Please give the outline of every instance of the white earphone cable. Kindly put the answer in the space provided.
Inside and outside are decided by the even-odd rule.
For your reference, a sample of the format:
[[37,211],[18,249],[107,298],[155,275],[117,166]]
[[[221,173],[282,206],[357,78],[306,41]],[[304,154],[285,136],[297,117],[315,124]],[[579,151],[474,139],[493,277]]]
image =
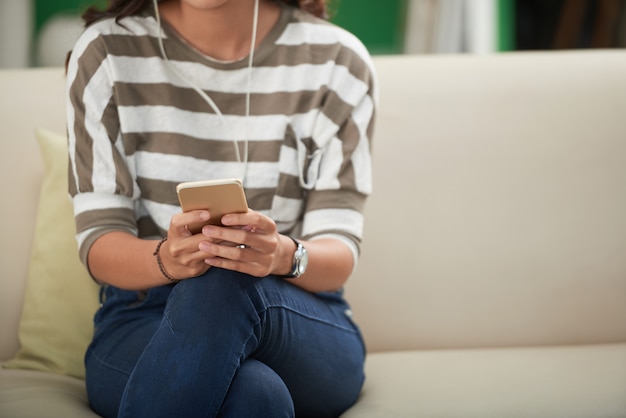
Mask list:
[[[247,176],[248,156],[249,121],[251,104],[252,70],[257,33],[259,8],[259,0],[255,0],[251,42],[248,62],[247,81],[247,88],[245,100],[245,127],[244,150],[244,157],[242,162],[242,160],[239,148],[239,142],[234,138],[233,143],[237,161],[244,164],[242,179],[243,182]],[[224,126],[228,126],[224,117],[221,111],[215,102],[201,89],[191,81],[184,76],[173,64],[169,59],[164,49],[161,21],[158,5],[158,0],[153,0],[153,4],[155,11],[155,16],[158,28],[158,34],[157,38],[160,51],[162,57],[174,74],[187,84],[203,98],[217,115]]]

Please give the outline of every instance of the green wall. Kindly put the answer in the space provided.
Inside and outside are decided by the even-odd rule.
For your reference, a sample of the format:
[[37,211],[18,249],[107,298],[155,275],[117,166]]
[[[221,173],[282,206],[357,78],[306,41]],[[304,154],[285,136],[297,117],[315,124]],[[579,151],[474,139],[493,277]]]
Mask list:
[[[331,21],[349,30],[362,40],[372,54],[391,54],[403,52],[406,15],[409,0],[330,0]],[[38,32],[48,18],[59,12],[79,14],[92,4],[103,6],[107,0],[35,0],[35,31]],[[515,0],[497,0],[498,9],[497,36],[498,50],[503,51],[515,50]]]
[[[403,48],[405,12],[408,0],[330,0],[332,21],[350,31],[360,38],[372,54],[401,53]],[[38,32],[48,18],[58,13],[70,13],[79,14],[92,4],[104,5],[106,0],[35,0],[35,31]]]
[[497,45],[499,51],[510,51],[515,50],[515,32],[516,28],[515,21],[515,0],[498,0],[497,5],[498,9],[497,20],[498,44]]
[[331,0],[331,20],[355,34],[368,48],[372,54],[381,54],[402,53],[404,46],[404,40],[407,4],[409,0],[338,0],[334,4]]
[[93,4],[104,4],[106,1],[90,0],[34,0],[35,22],[35,31],[38,32],[46,21],[47,19],[56,14],[60,13],[75,14],[79,14]]

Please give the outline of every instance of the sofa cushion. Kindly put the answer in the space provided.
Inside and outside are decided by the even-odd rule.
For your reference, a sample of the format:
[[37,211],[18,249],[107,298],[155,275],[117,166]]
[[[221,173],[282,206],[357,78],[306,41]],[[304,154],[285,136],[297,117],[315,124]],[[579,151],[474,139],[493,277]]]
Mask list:
[[72,206],[68,197],[67,172],[67,142],[65,137],[45,130],[38,130],[36,135],[44,161],[45,176],[40,193],[35,231],[35,238],[31,256],[23,310],[19,327],[19,337],[21,348],[13,359],[6,363],[4,367],[41,370],[78,377],[84,377],[83,356],[92,335],[92,317],[98,306],[98,288],[78,259]]
[[[614,418],[626,416],[626,344],[588,346],[416,351],[374,353],[369,355],[366,366],[367,380],[362,394],[357,404],[341,418],[404,418],[417,416],[447,418],[494,418],[509,417],[540,418]],[[73,378],[23,370],[0,370],[0,410],[4,416],[15,418],[30,418],[48,416],[48,411],[65,418],[98,416],[89,410],[83,382]]]
[[605,345],[486,349],[434,350],[372,353],[368,356],[366,368],[366,382],[359,402],[341,418],[399,418],[412,417],[467,418],[471,417],[482,418],[520,417],[529,418],[609,418],[626,417],[626,344],[609,344]]
[[0,369],[0,416],[14,418],[29,418],[52,417],[75,418],[94,418],[99,417],[89,408],[84,382],[79,379],[37,371],[25,370],[14,370]]

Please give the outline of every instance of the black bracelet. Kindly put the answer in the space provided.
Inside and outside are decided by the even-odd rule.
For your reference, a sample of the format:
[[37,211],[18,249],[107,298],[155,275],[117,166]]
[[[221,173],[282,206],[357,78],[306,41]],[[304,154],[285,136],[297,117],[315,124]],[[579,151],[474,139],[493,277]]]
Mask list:
[[169,275],[165,269],[162,262],[159,252],[162,245],[166,240],[167,242],[167,236],[159,241],[153,254],[156,258],[158,266],[162,274],[166,279],[172,283],[177,283],[181,281],[180,279],[177,279]]

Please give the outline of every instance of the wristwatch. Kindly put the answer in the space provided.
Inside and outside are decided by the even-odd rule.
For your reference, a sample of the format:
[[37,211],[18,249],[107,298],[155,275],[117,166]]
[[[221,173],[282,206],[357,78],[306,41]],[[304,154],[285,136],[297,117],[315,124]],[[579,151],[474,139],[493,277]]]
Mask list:
[[308,253],[306,249],[300,242],[293,238],[294,237],[289,236],[289,238],[293,240],[296,245],[296,250],[294,254],[293,259],[292,268],[289,274],[283,275],[279,275],[276,277],[283,278],[287,278],[291,279],[300,277],[305,271],[308,263]]

